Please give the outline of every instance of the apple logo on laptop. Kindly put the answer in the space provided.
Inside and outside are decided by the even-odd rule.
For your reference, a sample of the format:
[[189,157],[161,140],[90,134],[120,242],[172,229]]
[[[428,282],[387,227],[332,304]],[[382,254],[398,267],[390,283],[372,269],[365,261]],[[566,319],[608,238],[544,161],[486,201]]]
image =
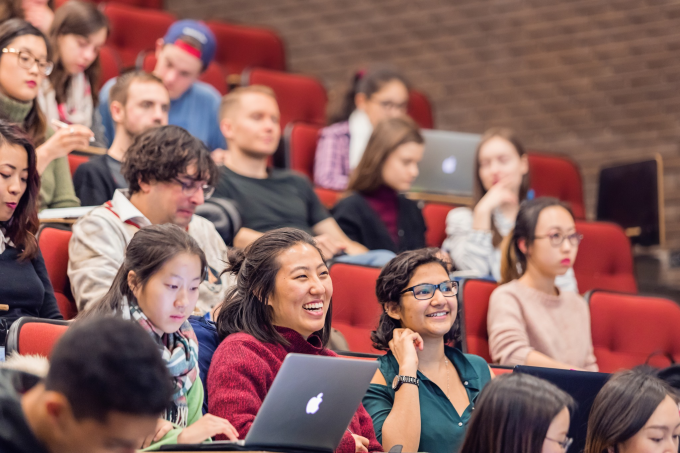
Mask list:
[[315,414],[319,409],[319,407],[322,401],[323,393],[320,393],[316,396],[311,398],[308,402],[306,408],[306,413],[309,414]]
[[457,160],[454,156],[450,156],[443,161],[442,166],[442,171],[446,174],[452,174],[455,172],[457,164]]

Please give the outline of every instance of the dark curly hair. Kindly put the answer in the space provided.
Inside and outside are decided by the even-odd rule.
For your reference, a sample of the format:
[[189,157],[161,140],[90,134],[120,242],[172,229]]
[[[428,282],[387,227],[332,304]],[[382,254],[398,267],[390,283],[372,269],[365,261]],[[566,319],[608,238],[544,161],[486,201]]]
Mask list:
[[[426,248],[417,250],[403,252],[391,260],[382,270],[377,280],[376,287],[376,294],[379,302],[382,306],[383,310],[376,329],[370,333],[374,348],[380,350],[389,350],[389,343],[392,339],[394,329],[401,328],[400,321],[389,316],[386,311],[386,304],[391,303],[401,304],[401,293],[408,285],[416,270],[421,266],[432,263],[437,263],[448,273],[448,266],[438,255],[439,250],[435,248]],[[444,337],[445,343],[450,344],[460,339],[460,309],[458,309],[455,322],[450,330]]]
[[210,185],[214,185],[218,176],[217,168],[208,150],[204,144],[184,129],[173,125],[168,125],[147,130],[138,136],[128,150],[121,171],[129,185],[130,195],[142,190],[138,182],[168,182],[186,172],[188,166],[196,165],[196,172],[193,177],[194,181],[206,180]]

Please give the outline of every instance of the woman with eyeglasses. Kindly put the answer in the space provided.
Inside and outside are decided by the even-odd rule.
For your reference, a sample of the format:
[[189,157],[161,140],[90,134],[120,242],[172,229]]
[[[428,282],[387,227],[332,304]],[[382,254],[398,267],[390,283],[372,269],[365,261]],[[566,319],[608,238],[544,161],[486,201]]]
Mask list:
[[592,344],[589,309],[586,301],[575,292],[557,289],[556,278],[564,274],[573,266],[582,236],[576,231],[573,215],[565,204],[556,199],[547,197],[523,202],[520,207],[514,229],[504,240],[501,267],[502,285],[493,292],[489,301],[488,318],[489,347],[492,359],[502,365],[525,365],[567,369],[598,370]]
[[376,284],[376,293],[383,310],[377,329],[370,334],[375,348],[389,352],[378,359],[379,367],[362,402],[372,418],[376,435],[384,450],[389,451],[394,445],[403,445],[403,451],[441,453],[457,452],[462,442],[479,393],[493,375],[483,358],[463,353],[452,347],[459,335],[457,283],[450,280],[445,262],[440,259],[437,249],[421,249],[402,253],[390,261],[382,270]]
[[341,100],[342,104],[337,113],[330,116],[329,125],[321,131],[316,152],[314,172],[314,181],[316,185],[325,188],[340,191],[347,189],[351,173],[359,163],[373,131],[377,124],[384,119],[405,116],[407,112],[409,96],[408,84],[404,76],[395,69],[388,66],[377,66],[366,71],[358,71],[353,78],[351,87]]
[[566,453],[574,439],[567,437],[570,425],[570,415],[576,406],[573,398],[549,382],[527,374],[519,373],[503,374],[490,382],[481,393],[460,453],[478,453],[482,452],[505,453]]
[[55,208],[76,206],[80,204],[73,187],[68,161],[66,157],[68,153],[75,149],[87,147],[92,133],[87,127],[76,125],[59,129],[52,134],[40,109],[37,98],[41,84],[53,69],[49,44],[45,36],[37,28],[22,19],[10,19],[0,25],[0,118],[22,125],[36,147],[37,163],[37,170],[41,177],[40,206]]

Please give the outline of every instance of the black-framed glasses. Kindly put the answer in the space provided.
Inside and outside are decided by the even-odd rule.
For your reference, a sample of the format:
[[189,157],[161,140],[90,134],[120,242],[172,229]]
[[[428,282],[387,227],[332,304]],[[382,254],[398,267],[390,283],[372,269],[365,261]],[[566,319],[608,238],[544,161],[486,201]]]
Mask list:
[[452,297],[457,295],[458,291],[458,283],[451,281],[445,281],[438,284],[433,284],[425,283],[417,285],[404,289],[400,294],[404,294],[411,291],[417,300],[428,300],[434,297],[436,291],[438,288],[445,297]]
[[34,64],[37,64],[40,71],[44,76],[49,76],[53,70],[54,64],[53,62],[39,59],[33,56],[30,52],[16,49],[12,48],[3,48],[1,53],[12,53],[17,55],[18,61],[19,66],[25,69],[30,70]]
[[215,187],[205,184],[201,185],[197,185],[196,182],[187,183],[177,178],[173,178],[173,182],[174,181],[181,185],[183,194],[187,196],[193,196],[200,188],[203,192],[203,196],[206,200],[210,198],[213,194],[215,190]]
[[574,233],[567,235],[560,233],[554,233],[544,236],[535,236],[535,239],[542,239],[547,238],[550,240],[550,244],[554,247],[560,247],[566,238],[573,246],[578,246],[583,239],[583,235],[579,233]]
[[560,441],[547,437],[544,439],[555,442],[560,445],[564,452],[567,452],[569,448],[573,442],[573,438],[565,437],[564,441]]

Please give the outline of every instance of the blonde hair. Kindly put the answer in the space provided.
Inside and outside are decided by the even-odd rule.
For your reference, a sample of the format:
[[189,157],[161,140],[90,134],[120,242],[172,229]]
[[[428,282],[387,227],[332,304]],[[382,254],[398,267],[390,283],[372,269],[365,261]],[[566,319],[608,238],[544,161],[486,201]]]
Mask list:
[[240,87],[233,90],[223,97],[221,103],[219,111],[219,120],[222,121],[230,111],[232,111],[240,102],[243,95],[253,93],[263,94],[272,97],[276,102],[276,96],[274,91],[272,88],[262,85],[249,85],[251,86]]

